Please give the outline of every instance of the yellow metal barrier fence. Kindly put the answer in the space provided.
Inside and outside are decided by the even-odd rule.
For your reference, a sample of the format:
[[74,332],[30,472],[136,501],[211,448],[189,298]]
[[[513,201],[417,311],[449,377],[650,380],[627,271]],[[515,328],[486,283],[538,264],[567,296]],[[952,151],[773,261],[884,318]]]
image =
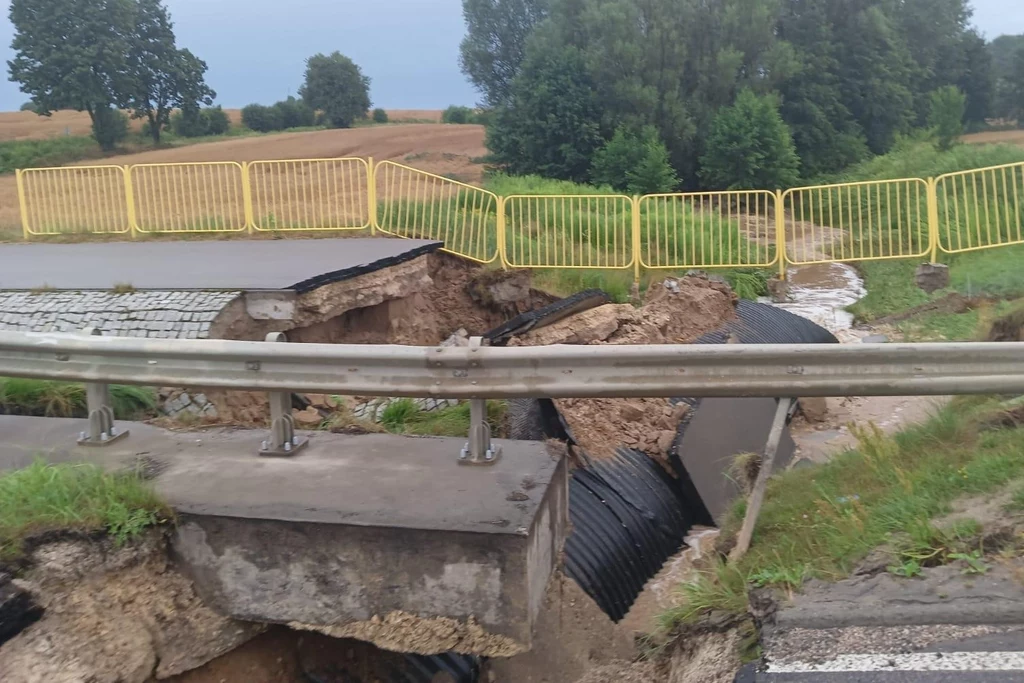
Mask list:
[[204,162],[206,163],[146,164],[131,166],[128,171],[128,193],[132,198],[133,228],[141,233],[214,232],[242,232],[249,226],[249,202],[246,179],[242,165],[236,162]]
[[124,167],[107,165],[54,168],[35,168],[20,170],[16,175],[24,236],[88,233],[116,234],[130,232],[129,204]]
[[785,213],[780,228],[785,240],[785,258],[788,263],[796,265],[816,263],[923,257],[929,254],[933,244],[929,221],[930,184],[923,179],[900,179],[793,188],[783,193],[781,201]]
[[246,169],[251,199],[251,218],[253,229],[261,231],[306,230],[363,230],[371,227],[370,196],[372,162],[362,158],[340,158],[336,159],[310,159],[250,162]]
[[945,253],[956,253],[1024,243],[1024,162],[937,176],[934,182],[936,209],[936,227],[938,247]]
[[600,268],[605,269],[626,269],[635,266],[634,221],[634,203],[631,197],[620,195],[514,195],[504,198],[504,220],[503,261],[508,267],[529,268],[552,267],[578,269]]
[[778,262],[780,249],[776,243],[776,221],[778,197],[773,191],[743,191],[648,195],[638,199],[639,229],[639,262],[646,269],[679,269],[713,267],[772,267]]
[[489,263],[498,259],[500,201],[497,195],[483,189],[389,161],[378,163],[375,170],[376,227],[383,232],[401,237],[443,241],[445,250],[481,263]]

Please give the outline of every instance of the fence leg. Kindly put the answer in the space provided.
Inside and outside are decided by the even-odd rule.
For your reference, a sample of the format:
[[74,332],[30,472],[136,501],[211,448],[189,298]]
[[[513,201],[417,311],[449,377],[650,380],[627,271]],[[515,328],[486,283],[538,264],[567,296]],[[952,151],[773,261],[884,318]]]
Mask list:
[[939,224],[937,194],[937,184],[936,179],[932,177],[927,180],[927,200],[928,208],[929,240],[930,244],[929,253],[929,263],[937,263],[938,256],[939,236]]
[[632,241],[633,255],[634,277],[634,288],[639,289],[641,270],[641,231],[640,208],[640,197],[634,195],[632,205],[633,218],[632,221]]
[[[291,411],[291,391],[268,391],[271,416],[271,429],[269,439],[263,441],[259,452],[260,456],[279,457],[291,457],[307,446],[309,442],[308,438],[295,435],[294,421]],[[266,342],[287,342],[284,333],[271,333],[266,336]]]
[[[493,465],[501,458],[501,448],[491,442],[491,430],[487,418],[486,399],[470,399],[470,426],[467,444],[462,449],[459,456],[459,463],[467,465]],[[483,340],[479,337],[471,337],[469,347],[471,352],[481,347]]]
[[368,157],[367,162],[367,186],[368,194],[367,199],[368,203],[369,223],[372,236],[376,235],[379,228],[378,223],[378,211],[376,193],[376,170],[373,157]]
[[[109,384],[101,382],[90,382],[86,385],[86,393],[88,416],[88,429],[80,433],[77,443],[82,446],[105,446],[129,436],[129,430],[119,431],[114,424],[114,415],[110,399]],[[82,334],[89,336],[101,336],[101,331],[93,326],[82,330]]]
[[27,203],[24,186],[23,171],[20,169],[16,169],[16,183],[19,202],[20,213],[23,231],[23,237],[27,242],[31,237],[31,233],[29,227]]
[[775,212],[776,234],[776,241],[779,276],[779,280],[786,281],[786,258],[787,260],[786,247],[785,218],[784,211],[784,198],[781,190],[777,190],[775,194],[776,201]]
[[772,472],[775,458],[789,412],[794,400],[790,398],[783,398],[779,400],[762,459],[759,473],[748,501],[745,517],[737,539],[737,543],[729,556],[731,561],[735,561],[743,557],[749,549],[753,533],[764,499],[767,484]]

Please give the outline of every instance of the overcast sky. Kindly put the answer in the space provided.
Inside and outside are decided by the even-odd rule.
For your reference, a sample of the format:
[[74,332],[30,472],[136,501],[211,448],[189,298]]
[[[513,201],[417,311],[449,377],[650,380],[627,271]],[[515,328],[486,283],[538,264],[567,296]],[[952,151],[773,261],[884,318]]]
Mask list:
[[[232,109],[253,102],[270,103],[295,93],[301,82],[305,58],[317,52],[340,51],[354,59],[372,79],[371,94],[374,105],[392,109],[439,109],[451,104],[474,104],[477,94],[460,73],[457,62],[458,46],[464,32],[460,0],[244,0],[166,0],[174,22],[179,45],[190,49],[209,63],[208,82],[218,93],[218,102]],[[1020,0],[974,0],[976,24],[988,39],[1004,33],[1024,33],[1024,2]],[[12,82],[0,81],[0,111],[14,110],[27,99]],[[0,23],[0,63],[6,75],[6,61],[11,58],[10,44],[13,30],[5,13]]]

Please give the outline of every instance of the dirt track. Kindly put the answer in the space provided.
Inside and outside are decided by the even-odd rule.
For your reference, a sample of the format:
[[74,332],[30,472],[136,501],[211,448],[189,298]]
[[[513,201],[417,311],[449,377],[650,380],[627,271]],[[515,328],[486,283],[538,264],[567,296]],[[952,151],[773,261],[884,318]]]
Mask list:
[[1006,131],[989,131],[967,135],[962,138],[962,141],[968,144],[993,144],[997,143],[1012,144],[1020,146],[1024,146],[1024,130],[1010,130]]

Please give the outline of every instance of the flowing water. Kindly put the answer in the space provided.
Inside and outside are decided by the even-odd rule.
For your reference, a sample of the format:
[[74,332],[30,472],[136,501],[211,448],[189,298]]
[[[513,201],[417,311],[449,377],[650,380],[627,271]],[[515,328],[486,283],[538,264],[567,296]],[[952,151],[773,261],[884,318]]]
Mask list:
[[853,330],[854,316],[845,309],[867,294],[863,280],[855,269],[848,265],[840,263],[823,263],[791,267],[788,272],[789,292],[788,301],[780,302],[763,301],[811,320],[832,332],[843,343],[859,342],[864,335],[870,333]]

